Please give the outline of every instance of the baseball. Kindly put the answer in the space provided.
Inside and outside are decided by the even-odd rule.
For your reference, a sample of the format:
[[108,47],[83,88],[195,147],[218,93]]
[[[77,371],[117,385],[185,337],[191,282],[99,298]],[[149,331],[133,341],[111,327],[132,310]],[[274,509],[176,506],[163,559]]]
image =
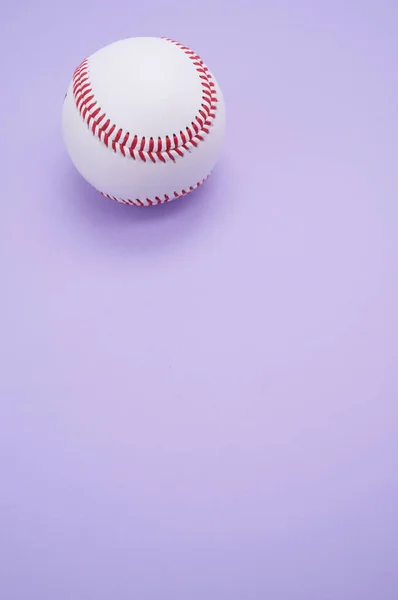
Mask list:
[[110,199],[130,205],[150,206],[170,201],[190,193],[207,179],[219,157],[225,130],[225,107],[221,91],[214,76],[194,51],[172,39],[143,37],[122,40],[104,47],[83,61],[76,69],[64,100],[62,115],[63,136],[68,153],[78,172],[97,190]]

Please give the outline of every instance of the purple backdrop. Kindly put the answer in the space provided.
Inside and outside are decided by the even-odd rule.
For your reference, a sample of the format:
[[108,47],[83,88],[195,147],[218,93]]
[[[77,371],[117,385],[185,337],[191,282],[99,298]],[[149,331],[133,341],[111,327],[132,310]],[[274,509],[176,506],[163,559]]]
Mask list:
[[[4,5],[0,29],[2,59],[1,131],[2,213],[0,225],[1,313],[0,453],[0,597],[5,600],[376,600],[396,600],[398,593],[398,321],[397,28],[397,1],[282,1],[226,3],[204,0],[198,6],[184,0],[146,2],[91,0],[65,2],[22,0]],[[141,35],[168,35],[193,47],[216,73],[228,106],[228,135],[221,162],[208,183],[191,197],[151,210],[128,208],[104,199],[79,178],[69,161],[61,139],[60,119],[62,100],[75,66],[87,55],[116,39]]]

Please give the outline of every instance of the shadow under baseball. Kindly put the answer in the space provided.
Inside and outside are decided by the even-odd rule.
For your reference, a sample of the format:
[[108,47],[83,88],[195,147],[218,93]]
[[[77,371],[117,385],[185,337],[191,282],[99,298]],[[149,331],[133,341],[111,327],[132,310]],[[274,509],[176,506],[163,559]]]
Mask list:
[[222,160],[218,162],[209,178],[199,188],[184,196],[167,203],[150,207],[140,207],[124,205],[105,198],[85,181],[67,159],[63,157],[62,181],[63,185],[60,199],[62,206],[61,211],[69,222],[68,227],[73,227],[84,235],[99,239],[101,244],[122,245],[131,251],[148,252],[155,252],[162,249],[165,245],[182,243],[184,239],[191,238],[206,229],[215,227],[225,219],[228,212],[228,195],[225,164]]

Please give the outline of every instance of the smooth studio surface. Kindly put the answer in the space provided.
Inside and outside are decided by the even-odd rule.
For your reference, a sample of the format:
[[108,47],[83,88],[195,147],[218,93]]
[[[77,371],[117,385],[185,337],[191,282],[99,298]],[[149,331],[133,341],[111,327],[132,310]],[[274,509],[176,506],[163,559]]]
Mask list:
[[[0,597],[5,600],[397,600],[398,494],[397,255],[397,8],[394,2],[271,2],[267,4],[202,2],[199,7],[185,1],[140,3],[83,1],[58,4],[50,1],[9,3],[3,10],[0,41],[3,59],[0,251],[1,290],[0,463]],[[114,40],[140,35],[169,36],[192,46],[215,72],[229,109],[225,150],[211,179],[191,196],[151,210],[119,205],[100,196],[75,173],[62,142],[60,109],[75,66],[86,56]]]

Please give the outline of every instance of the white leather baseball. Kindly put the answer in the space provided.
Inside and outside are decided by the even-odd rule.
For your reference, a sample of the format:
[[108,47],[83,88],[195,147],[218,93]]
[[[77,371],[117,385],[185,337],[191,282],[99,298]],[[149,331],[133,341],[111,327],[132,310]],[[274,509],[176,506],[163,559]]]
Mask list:
[[160,204],[184,195],[198,187],[209,175],[218,159],[225,131],[225,106],[220,89],[214,77],[199,57],[192,50],[170,39],[158,38],[129,38],[104,47],[93,54],[77,68],[64,101],[62,115],[63,136],[70,157],[77,170],[92,186],[106,196],[119,202],[143,206]]

